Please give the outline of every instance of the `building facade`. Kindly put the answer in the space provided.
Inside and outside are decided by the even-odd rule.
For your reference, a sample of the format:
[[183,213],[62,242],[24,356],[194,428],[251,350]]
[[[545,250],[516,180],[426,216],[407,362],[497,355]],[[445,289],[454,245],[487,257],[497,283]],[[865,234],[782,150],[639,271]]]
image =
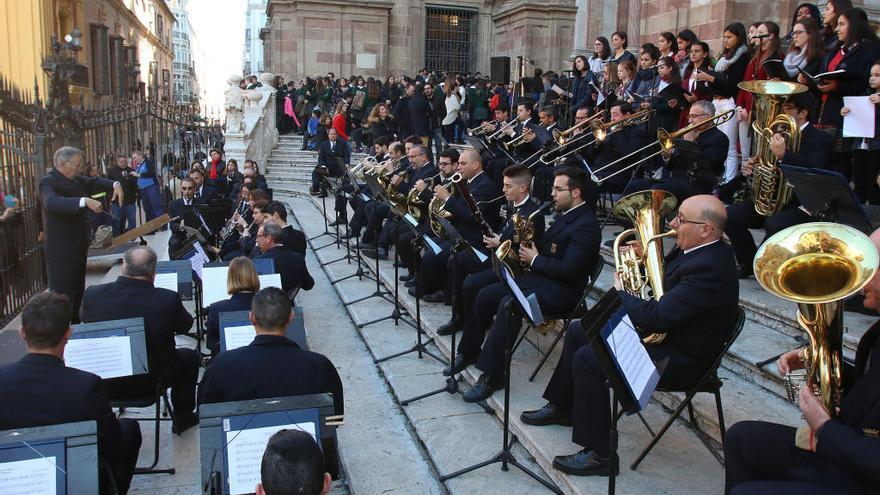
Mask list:
[[189,105],[198,106],[200,102],[199,78],[196,68],[204,57],[199,57],[200,48],[198,44],[196,35],[189,20],[188,7],[188,0],[170,0],[169,6],[176,19],[172,33],[172,43],[174,55],[174,60],[172,66],[172,88],[174,96],[174,103],[180,105]]
[[245,15],[245,38],[244,42],[242,76],[258,74],[264,71],[263,41],[260,38],[261,31],[265,28],[267,19],[266,14],[266,0],[248,0],[247,9]]

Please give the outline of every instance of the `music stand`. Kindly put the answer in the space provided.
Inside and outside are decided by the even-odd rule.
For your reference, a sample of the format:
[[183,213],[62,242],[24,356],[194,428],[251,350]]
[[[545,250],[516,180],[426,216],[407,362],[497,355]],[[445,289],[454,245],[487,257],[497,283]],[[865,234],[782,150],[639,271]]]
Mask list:
[[[447,475],[440,476],[439,480],[443,482],[489,465],[500,462],[502,471],[508,471],[508,464],[511,464],[540,483],[554,493],[562,495],[562,491],[550,481],[544,479],[530,470],[516,459],[512,451],[512,447],[518,440],[516,436],[510,433],[510,390],[511,358],[512,352],[510,334],[520,329],[509,328],[505,330],[504,397],[503,434],[501,450],[491,458],[479,463]],[[512,327],[517,315],[523,315],[536,327],[543,323],[543,318],[535,294],[525,296],[514,280],[513,276],[502,263],[493,263],[500,279],[510,294],[505,307],[508,314],[508,324]]]
[[187,260],[168,260],[158,262],[156,270],[157,274],[168,273],[175,273],[177,276],[177,291],[183,300],[193,300],[193,281],[191,263]]
[[[226,329],[234,327],[250,326],[253,330],[253,326],[249,318],[249,311],[245,310],[241,311],[235,311],[221,312],[219,315],[220,339],[220,351],[223,352],[240,346],[231,347],[227,337]],[[293,307],[294,317],[291,321],[286,330],[286,337],[294,342],[302,349],[309,350],[304,324],[304,319],[301,307]]]
[[868,235],[873,231],[874,227],[860,205],[845,176],[833,171],[814,168],[807,168],[785,165],[780,165],[785,181],[793,187],[795,193],[802,204],[801,209],[815,218],[816,221],[842,223],[853,227]]
[[[72,325],[72,334],[65,349],[64,358],[67,366],[84,370],[95,374],[106,380],[121,377],[145,374],[149,373],[144,324],[142,317]],[[113,351],[128,355],[113,356]],[[121,370],[127,367],[126,371],[120,374]],[[120,344],[126,344],[123,350]],[[125,341],[118,340],[121,336]]]
[[621,308],[622,304],[616,289],[611,288],[580,321],[588,342],[592,347],[598,363],[610,384],[612,401],[611,424],[609,432],[609,457],[608,494],[615,494],[617,470],[619,463],[617,454],[618,440],[618,404],[622,407],[624,413],[630,415],[639,413],[646,407],[660,379],[661,372],[651,360],[627,314]]

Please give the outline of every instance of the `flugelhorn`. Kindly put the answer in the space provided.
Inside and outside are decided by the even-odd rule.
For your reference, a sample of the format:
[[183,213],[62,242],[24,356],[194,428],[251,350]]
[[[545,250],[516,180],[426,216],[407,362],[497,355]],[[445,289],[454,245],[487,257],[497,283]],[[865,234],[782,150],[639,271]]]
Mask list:
[[[707,130],[718,126],[730,120],[735,114],[735,110],[731,109],[721,114],[707,118],[671,133],[662,128],[657,130],[657,140],[591,172],[591,178],[596,184],[600,184],[621,173],[628,171],[642,163],[663,153],[670,153],[675,149],[673,140],[708,124]],[[598,173],[615,167],[619,164],[628,160],[658,145],[658,150],[619,169],[606,176],[599,178]]]
[[[441,223],[435,220],[434,216],[438,216],[447,219],[452,219],[452,214],[443,208],[445,201],[440,200],[436,193],[429,203],[430,225],[433,232],[438,236],[445,237],[446,234]],[[460,172],[456,172],[446,184],[440,185],[448,190],[450,194],[454,194],[455,189],[454,185],[462,180],[463,176]]]
[[509,121],[503,124],[500,128],[490,135],[485,138],[491,140],[499,138],[502,133],[514,125],[518,122],[518,118],[514,117]]
[[485,134],[485,132],[482,127],[486,123],[494,125],[498,124],[502,119],[494,119],[491,121],[485,122],[477,126],[466,131],[468,136],[472,137],[476,137],[481,136]]

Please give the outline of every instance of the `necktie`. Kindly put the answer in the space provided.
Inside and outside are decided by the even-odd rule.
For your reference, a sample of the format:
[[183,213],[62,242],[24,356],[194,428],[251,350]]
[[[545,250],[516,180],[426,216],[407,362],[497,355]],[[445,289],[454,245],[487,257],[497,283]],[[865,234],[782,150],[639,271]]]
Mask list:
[[201,195],[201,188],[197,188],[195,191],[195,198],[199,198]]
[[331,153],[334,152],[335,147],[335,143],[332,143],[331,141]]

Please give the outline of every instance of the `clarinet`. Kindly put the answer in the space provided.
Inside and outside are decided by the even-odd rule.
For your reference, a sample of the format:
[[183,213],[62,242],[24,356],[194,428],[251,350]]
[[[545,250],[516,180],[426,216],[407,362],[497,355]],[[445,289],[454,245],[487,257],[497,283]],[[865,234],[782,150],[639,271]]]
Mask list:
[[476,202],[468,190],[464,180],[461,180],[457,182],[453,182],[455,187],[461,195],[476,221],[480,227],[483,235],[487,237],[494,237],[494,233],[491,227],[485,219]]

